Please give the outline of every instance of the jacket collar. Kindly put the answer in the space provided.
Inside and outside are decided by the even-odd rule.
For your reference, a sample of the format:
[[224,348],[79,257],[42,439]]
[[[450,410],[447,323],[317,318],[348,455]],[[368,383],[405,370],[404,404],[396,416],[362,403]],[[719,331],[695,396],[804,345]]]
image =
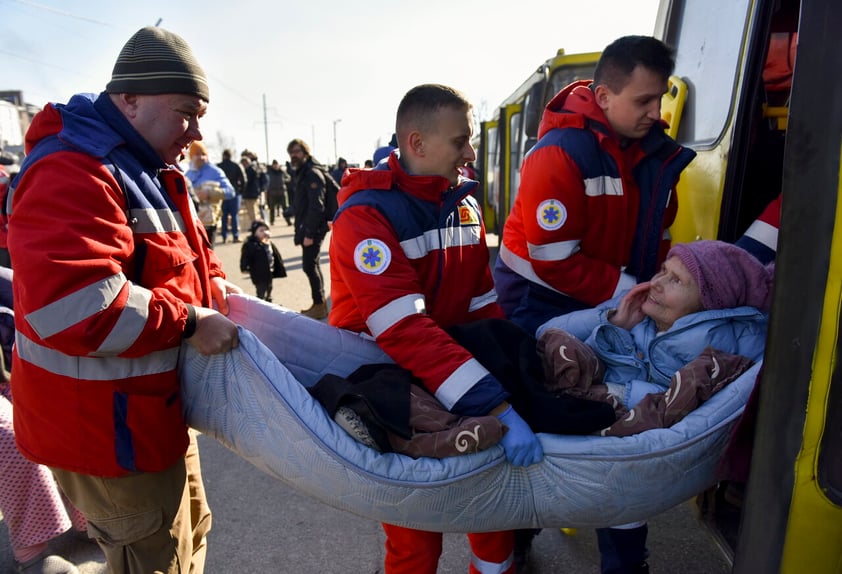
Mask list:
[[343,187],[339,196],[340,203],[346,200],[350,195],[366,189],[387,190],[395,189],[409,194],[423,200],[440,203],[451,190],[461,195],[468,189],[472,188],[475,184],[472,180],[460,179],[459,185],[454,188],[449,179],[440,176],[414,175],[406,171],[399,158],[399,152],[396,151],[389,156],[388,162],[383,162],[373,169],[365,169],[351,168],[343,180]]

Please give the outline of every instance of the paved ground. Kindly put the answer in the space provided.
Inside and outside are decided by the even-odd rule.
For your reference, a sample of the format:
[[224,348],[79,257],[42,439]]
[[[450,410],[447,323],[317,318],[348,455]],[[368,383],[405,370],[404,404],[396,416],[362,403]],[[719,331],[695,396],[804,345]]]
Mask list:
[[[208,574],[250,573],[307,574],[374,574],[383,572],[383,536],[378,523],[327,506],[297,493],[279,481],[263,473],[212,439],[202,436],[200,440],[205,484],[214,516],[206,570]],[[693,517],[689,505],[685,504],[650,520],[650,563],[653,574],[724,574],[730,570]],[[593,530],[584,530],[571,537],[553,529],[544,531],[535,539],[532,574],[598,574],[598,558]],[[306,278],[300,268],[300,250],[292,245],[291,229],[282,222],[272,228],[273,236],[284,258],[288,274],[288,278],[275,280],[274,301],[295,310],[308,307],[311,302]],[[97,547],[68,533],[52,542],[53,550],[77,562],[83,574],[103,574],[106,570]],[[454,574],[467,572],[468,548],[464,535],[447,534],[438,574]],[[240,244],[229,243],[215,248],[231,279],[253,295],[254,288],[238,269]],[[13,572],[12,559],[5,528],[0,528],[0,573]],[[325,244],[323,272],[329,286],[329,269]]]

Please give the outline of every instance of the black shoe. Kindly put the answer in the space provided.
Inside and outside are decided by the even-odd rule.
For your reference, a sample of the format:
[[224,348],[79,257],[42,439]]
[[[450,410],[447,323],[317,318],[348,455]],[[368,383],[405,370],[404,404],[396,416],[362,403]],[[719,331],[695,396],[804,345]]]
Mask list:
[[232,242],[233,243],[241,243],[241,242],[239,238],[234,238]]

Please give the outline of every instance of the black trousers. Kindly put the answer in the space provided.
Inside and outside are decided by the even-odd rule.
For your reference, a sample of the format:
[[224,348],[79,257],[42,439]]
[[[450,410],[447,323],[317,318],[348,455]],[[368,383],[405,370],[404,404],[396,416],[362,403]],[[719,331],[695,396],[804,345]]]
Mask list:
[[312,298],[314,304],[319,304],[324,303],[324,281],[320,266],[320,253],[322,241],[318,240],[309,246],[302,246],[302,269],[307,276],[310,284]]

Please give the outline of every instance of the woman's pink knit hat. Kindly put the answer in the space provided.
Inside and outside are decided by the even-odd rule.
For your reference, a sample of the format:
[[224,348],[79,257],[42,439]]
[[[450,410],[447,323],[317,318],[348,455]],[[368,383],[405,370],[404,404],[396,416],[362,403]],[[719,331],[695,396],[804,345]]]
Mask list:
[[774,275],[774,263],[764,266],[753,256],[741,248],[729,243],[713,240],[701,240],[696,242],[674,245],[668,254],[667,258],[675,256],[680,259],[699,285],[703,307],[708,310],[732,308],[742,306],[751,306],[768,313],[771,304]]

